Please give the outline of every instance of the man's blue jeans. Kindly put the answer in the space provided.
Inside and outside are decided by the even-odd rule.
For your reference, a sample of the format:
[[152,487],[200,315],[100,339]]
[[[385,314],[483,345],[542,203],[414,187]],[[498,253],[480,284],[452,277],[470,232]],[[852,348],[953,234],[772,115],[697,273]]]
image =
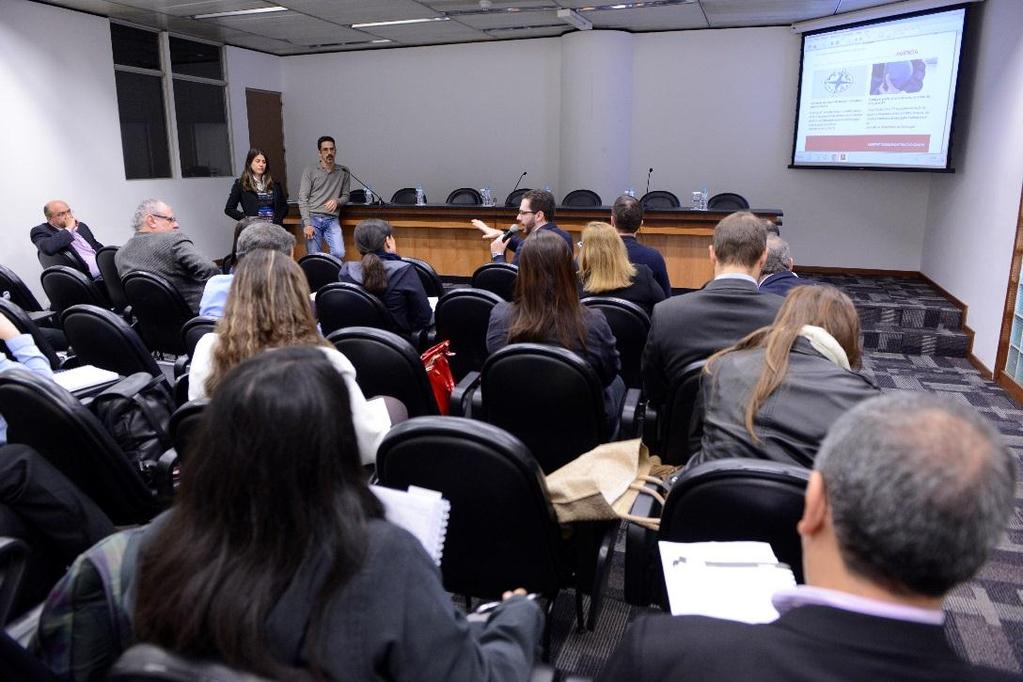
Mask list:
[[315,232],[313,238],[306,240],[307,253],[311,254],[320,252],[320,242],[326,242],[330,254],[343,260],[345,255],[345,248],[342,233],[337,216],[312,214],[310,218]]

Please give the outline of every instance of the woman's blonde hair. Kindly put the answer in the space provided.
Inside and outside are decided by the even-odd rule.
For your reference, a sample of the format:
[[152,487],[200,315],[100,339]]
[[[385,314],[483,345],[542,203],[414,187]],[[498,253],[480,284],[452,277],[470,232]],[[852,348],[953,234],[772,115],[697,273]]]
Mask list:
[[318,333],[310,299],[310,291],[304,273],[291,257],[273,250],[261,249],[249,253],[240,263],[232,281],[223,317],[218,322],[216,328],[218,339],[212,358],[212,370],[205,384],[205,392],[210,397],[226,373],[242,361],[270,348],[305,345],[330,347],[329,343]]
[[628,287],[636,274],[636,268],[629,260],[625,245],[615,228],[604,222],[589,222],[582,232],[582,244],[579,254],[579,274],[582,280],[584,290],[589,293],[596,294]]
[[[764,347],[763,369],[747,401],[745,413],[745,428],[755,443],[761,442],[754,430],[754,418],[765,401],[784,381],[789,361],[789,354],[805,324],[823,328],[836,340],[846,353],[851,368],[858,369],[861,363],[860,329],[858,315],[851,300],[847,295],[830,285],[803,285],[790,290],[772,325],[756,330],[734,345],[711,356],[705,366],[705,372],[712,375],[715,362],[723,356],[736,351]],[[820,388],[826,393],[826,385]]]

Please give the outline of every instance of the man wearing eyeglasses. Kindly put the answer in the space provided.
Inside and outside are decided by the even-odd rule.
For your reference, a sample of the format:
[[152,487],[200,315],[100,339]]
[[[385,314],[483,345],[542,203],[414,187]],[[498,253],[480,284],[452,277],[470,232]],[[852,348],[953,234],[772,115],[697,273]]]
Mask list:
[[490,227],[480,220],[471,221],[474,226],[482,232],[485,239],[493,239],[490,246],[492,262],[506,262],[506,250],[510,249],[516,253],[511,263],[518,265],[518,248],[524,239],[537,231],[545,230],[553,232],[564,239],[571,253],[573,249],[572,237],[554,223],[555,199],[551,193],[543,190],[532,190],[523,195],[517,216],[517,230],[525,235],[521,238],[514,236],[506,238],[501,231]]
[[29,236],[40,253],[53,256],[63,251],[72,251],[78,255],[88,269],[88,274],[94,279],[100,279],[100,274],[96,260],[96,253],[103,245],[96,240],[86,224],[78,221],[66,202],[59,200],[53,200],[46,203],[43,210],[46,222],[32,228]]
[[119,249],[115,257],[115,263],[120,276],[137,271],[151,272],[164,278],[180,292],[193,311],[197,311],[206,282],[219,271],[216,265],[196,248],[188,235],[178,229],[178,222],[172,208],[164,202],[148,198],[140,204],[133,217],[134,236]]

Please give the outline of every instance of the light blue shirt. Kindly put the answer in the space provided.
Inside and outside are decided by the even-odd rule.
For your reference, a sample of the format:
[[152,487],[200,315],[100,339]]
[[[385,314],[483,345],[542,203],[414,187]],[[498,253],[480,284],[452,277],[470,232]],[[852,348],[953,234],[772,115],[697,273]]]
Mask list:
[[[12,361],[0,353],[0,373],[19,364],[23,365],[34,372],[49,377],[53,376],[49,361],[36,346],[31,334],[22,334],[6,341],[7,347],[15,357],[17,361]],[[6,443],[7,437],[7,422],[0,416],[0,445]]]
[[219,318],[223,316],[230,287],[234,274],[220,274],[212,276],[206,283],[199,306],[199,315]]

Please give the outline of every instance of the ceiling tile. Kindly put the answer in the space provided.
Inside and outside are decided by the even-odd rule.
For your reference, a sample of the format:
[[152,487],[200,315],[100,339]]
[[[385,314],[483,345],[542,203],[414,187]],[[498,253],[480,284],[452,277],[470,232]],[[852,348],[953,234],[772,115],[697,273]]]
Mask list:
[[287,42],[240,32],[230,32],[230,37],[226,38],[225,42],[231,45],[276,54],[283,54],[287,52],[304,52],[309,50],[304,46],[297,46]]
[[422,4],[411,0],[280,0],[279,4],[309,15],[343,24],[348,24],[434,17],[439,15]]
[[482,14],[461,15],[456,17],[457,21],[479,29],[490,29],[524,27],[551,26],[565,24],[556,16],[556,10],[537,11],[493,12]]
[[641,31],[646,30],[678,30],[708,27],[703,13],[698,5],[687,4],[668,6],[580,12],[582,16],[593,23],[594,27],[599,29],[612,28]]
[[[479,0],[423,0],[422,4],[427,6],[439,12],[453,12],[476,11],[481,10]],[[553,0],[491,0],[490,11],[497,11],[509,8],[527,9],[542,8],[555,8],[559,5]]]
[[833,14],[840,0],[701,0],[701,5],[712,27],[731,27],[787,24]]
[[896,4],[902,0],[841,0],[836,12],[842,13],[889,4]]
[[469,42],[483,40],[491,40],[490,36],[483,32],[453,21],[418,24],[374,27],[366,30],[374,35],[407,45],[433,44],[447,42]]
[[562,26],[517,28],[493,29],[486,32],[495,39],[524,39],[550,37],[559,36],[571,30],[576,30],[567,24]]
[[211,23],[300,45],[347,42],[365,40],[365,36],[357,31],[335,24],[294,12],[277,14],[225,17],[207,20]]
[[260,0],[117,0],[121,5],[141,9],[154,11],[176,16],[190,16],[201,14],[269,7],[276,3]]

